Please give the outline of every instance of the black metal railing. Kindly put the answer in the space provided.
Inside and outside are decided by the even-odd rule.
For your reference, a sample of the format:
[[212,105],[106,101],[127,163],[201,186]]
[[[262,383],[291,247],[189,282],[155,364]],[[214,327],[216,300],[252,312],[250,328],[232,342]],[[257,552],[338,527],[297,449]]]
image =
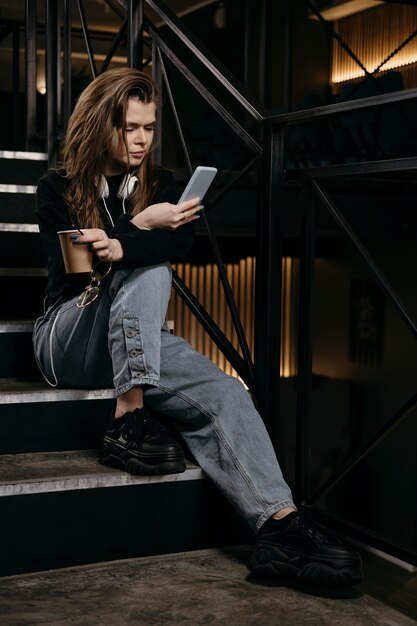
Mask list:
[[[314,219],[315,205],[320,202],[360,255],[414,337],[417,333],[417,324],[375,261],[338,210],[337,204],[322,184],[323,179],[417,169],[417,157],[323,166],[285,171],[284,163],[286,131],[292,126],[327,120],[351,113],[417,100],[417,88],[271,116],[255,103],[236,80],[159,0],[114,0],[106,2],[120,19],[120,27],[110,43],[108,53],[100,69],[105,70],[123,38],[127,38],[127,61],[131,66],[142,67],[145,51],[149,53],[155,78],[167,92],[188,168],[192,170],[193,164],[180,114],[176,106],[167,65],[172,64],[194,91],[199,93],[252,154],[246,164],[213,199],[204,219],[207,233],[239,340],[240,352],[235,348],[184,283],[175,275],[175,288],[232,365],[256,396],[259,408],[274,441],[280,408],[279,395],[280,360],[281,276],[283,248],[283,218],[286,184],[297,184],[301,190],[301,207],[298,382],[297,387],[297,455],[295,488],[297,499],[309,506],[315,506],[316,500],[349,473],[416,405],[417,396],[413,395],[386,423],[334,471],[333,475],[311,493],[309,457],[311,446],[312,334],[315,237]],[[230,188],[252,169],[258,172],[256,307],[255,316],[255,349],[253,357],[250,353],[234,299],[210,222],[210,210]],[[56,161],[59,141],[65,130],[71,106],[71,26],[69,16],[70,0],[59,2],[46,0],[47,88],[47,120],[46,147],[51,164]],[[26,99],[27,149],[36,141],[36,66],[36,1],[26,0]],[[337,518],[328,511],[320,511],[329,519],[336,520],[345,528],[386,551],[416,563],[417,557],[413,551],[402,548],[362,527]],[[98,72],[82,0],[77,2],[92,79]],[[151,23],[145,12],[149,6],[163,24],[163,28]],[[63,57],[63,88],[61,92],[61,53]],[[287,71],[286,82],[289,90],[291,81]],[[285,99],[288,104],[291,99],[287,92]]]

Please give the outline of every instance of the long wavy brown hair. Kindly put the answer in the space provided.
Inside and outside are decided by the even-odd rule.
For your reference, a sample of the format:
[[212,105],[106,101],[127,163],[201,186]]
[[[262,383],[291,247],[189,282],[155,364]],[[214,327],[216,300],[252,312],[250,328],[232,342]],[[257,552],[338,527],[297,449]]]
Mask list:
[[[81,93],[70,119],[65,142],[61,172],[68,180],[65,198],[71,215],[76,225],[84,228],[103,227],[99,209],[100,191],[99,181],[106,164],[117,159],[119,142],[121,137],[128,153],[124,124],[129,98],[136,98],[145,104],[153,102],[158,106],[158,93],[156,83],[142,71],[125,67],[108,70],[99,76]],[[156,183],[156,178],[149,151],[135,174],[139,180],[130,198],[132,214],[137,214],[147,206]],[[129,161],[125,166],[127,174],[130,170]]]

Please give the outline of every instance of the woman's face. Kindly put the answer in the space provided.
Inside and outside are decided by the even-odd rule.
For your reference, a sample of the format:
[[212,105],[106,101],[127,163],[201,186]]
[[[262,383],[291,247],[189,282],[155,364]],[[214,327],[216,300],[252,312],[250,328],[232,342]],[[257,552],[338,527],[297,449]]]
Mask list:
[[118,159],[125,164],[129,163],[133,167],[138,167],[142,162],[151,147],[153,139],[156,121],[156,106],[154,102],[144,103],[135,98],[129,98],[128,103],[124,128],[127,146],[127,151],[124,143],[122,134],[120,134]]

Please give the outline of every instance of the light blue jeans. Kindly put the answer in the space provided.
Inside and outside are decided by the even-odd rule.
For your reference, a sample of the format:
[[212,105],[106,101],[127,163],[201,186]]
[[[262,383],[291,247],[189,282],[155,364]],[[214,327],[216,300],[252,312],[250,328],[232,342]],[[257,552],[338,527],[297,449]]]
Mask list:
[[282,508],[293,505],[291,492],[284,480],[266,429],[246,390],[238,380],[225,374],[208,359],[196,351],[182,338],[171,334],[166,326],[165,317],[171,290],[171,271],[168,263],[151,267],[115,270],[102,282],[98,299],[82,310],[76,306],[77,298],[49,310],[36,321],[33,338],[36,357],[45,375],[61,386],[80,388],[115,387],[117,396],[135,386],[144,386],[145,404],[170,418],[202,469],[256,532],[271,515]]

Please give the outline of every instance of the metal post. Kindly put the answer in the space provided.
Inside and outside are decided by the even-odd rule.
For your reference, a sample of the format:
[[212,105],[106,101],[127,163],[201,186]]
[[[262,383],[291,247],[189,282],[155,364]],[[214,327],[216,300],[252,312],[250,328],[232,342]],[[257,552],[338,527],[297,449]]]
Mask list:
[[269,0],[261,0],[259,11],[259,35],[258,46],[259,50],[257,76],[258,74],[258,97],[262,105],[266,107],[266,89],[267,79],[270,75],[270,52],[270,40],[269,33],[270,35],[269,20],[270,16],[269,5]]
[[143,0],[128,0],[128,65],[141,70],[143,66]]
[[71,52],[72,48],[71,41],[71,28],[70,5],[70,0],[64,0],[63,13],[63,77],[63,117],[62,121],[63,131],[65,133],[67,128],[72,106],[72,83],[71,60]]
[[297,402],[296,458],[295,486],[294,493],[296,501],[300,502],[308,496],[309,483],[311,444],[311,400],[312,378],[312,327],[313,305],[314,255],[315,244],[314,233],[314,208],[312,198],[312,192],[309,181],[305,180],[302,185],[301,202],[301,214],[302,218],[299,286],[299,321],[298,344],[298,369]]
[[19,27],[17,24],[13,30],[13,77],[12,81],[13,85],[12,89],[13,97],[13,134],[12,132],[13,149],[17,150],[20,148],[19,143],[20,115],[20,62]]
[[257,237],[258,241],[255,316],[255,386],[258,402],[258,407],[269,431],[273,444],[277,448],[277,441],[279,413],[281,300],[282,272],[282,227],[284,188],[283,154],[284,148],[284,126],[265,126],[263,182],[260,211],[258,213]]
[[36,0],[26,0],[25,5],[26,24],[25,45],[25,83],[26,105],[26,129],[25,150],[30,151],[36,149],[36,68],[36,26],[37,4]]
[[64,0],[56,0],[57,7],[56,10],[57,11],[56,20],[56,76],[55,80],[56,88],[56,104],[57,126],[57,140],[61,139],[63,120],[62,99],[62,63],[61,58],[62,54],[62,43],[61,26],[63,9],[62,2]]
[[265,97],[266,55],[265,51],[266,47],[267,19],[267,0],[245,0],[244,25],[244,55],[243,82],[248,91],[258,98],[261,103],[264,103]]
[[293,24],[292,0],[286,0],[284,4],[285,8],[285,40],[284,73],[284,106],[286,111],[290,111],[292,104],[292,28]]
[[55,166],[57,159],[57,60],[57,27],[58,13],[56,0],[46,0],[46,146],[49,166]]
[[251,86],[251,64],[253,51],[252,48],[252,38],[254,37],[253,22],[253,5],[252,0],[245,0],[244,7],[244,37],[243,78],[243,82],[246,88],[249,90]]
[[[163,102],[163,81],[161,63],[161,55],[156,41],[152,38],[152,75],[158,87],[158,90],[160,101]],[[162,166],[162,142],[163,112],[163,108],[161,105],[157,116],[156,131],[157,141],[153,156],[155,162],[158,166]]]
[[91,74],[94,80],[98,75],[90,36],[83,3],[82,0],[77,0],[78,9],[80,17],[83,33],[85,43],[89,62]]

